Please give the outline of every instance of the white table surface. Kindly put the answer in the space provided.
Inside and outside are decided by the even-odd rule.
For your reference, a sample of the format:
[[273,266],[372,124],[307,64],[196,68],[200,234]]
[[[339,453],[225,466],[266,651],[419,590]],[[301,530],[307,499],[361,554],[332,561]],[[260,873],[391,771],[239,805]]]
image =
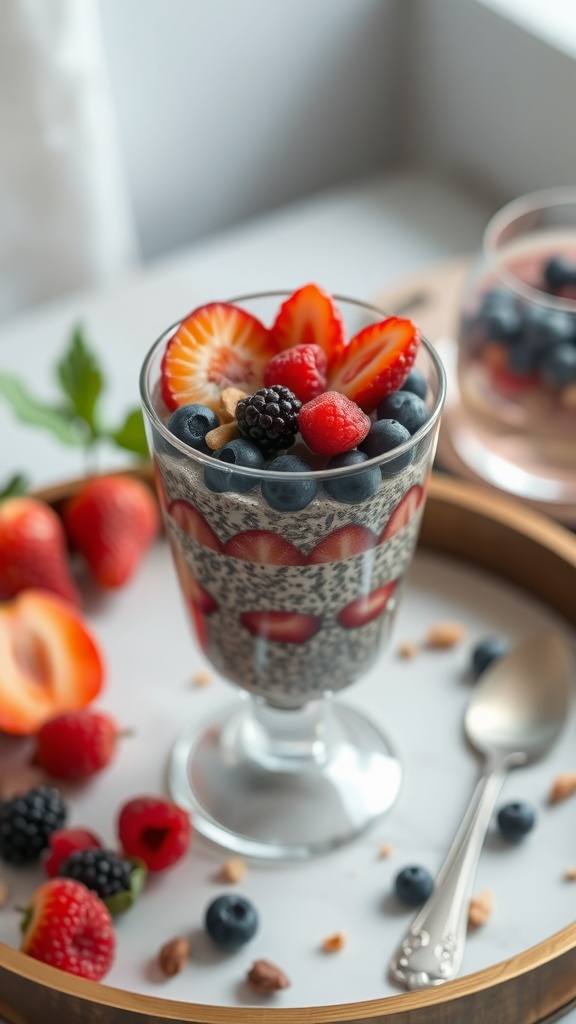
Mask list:
[[[312,198],[202,242],[170,258],[135,273],[109,291],[78,294],[0,323],[0,369],[22,375],[35,391],[47,399],[53,398],[52,369],[72,326],[81,320],[101,358],[111,383],[106,409],[115,421],[128,406],[138,403],[138,372],[145,352],[164,328],[199,303],[255,291],[296,287],[312,279],[331,291],[368,300],[387,285],[435,262],[476,249],[491,208],[480,200],[422,175],[412,173],[378,180],[365,181]],[[0,403],[0,483],[17,470],[26,472],[37,487],[85,472],[81,453],[62,447],[37,430],[18,425],[7,408]],[[125,465],[126,455],[105,450],[99,468]],[[576,1010],[563,1019],[576,1024]]]

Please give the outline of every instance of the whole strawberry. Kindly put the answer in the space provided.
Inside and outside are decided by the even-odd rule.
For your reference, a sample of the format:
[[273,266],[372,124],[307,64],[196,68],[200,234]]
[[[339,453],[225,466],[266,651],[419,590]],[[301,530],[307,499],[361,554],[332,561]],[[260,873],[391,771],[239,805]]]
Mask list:
[[31,497],[14,497],[0,501],[0,600],[8,600],[24,590],[32,588],[50,591],[75,604],[79,604],[79,594],[70,572],[65,532],[57,514],[47,503]]
[[40,961],[75,975],[94,981],[101,980],[111,968],[115,952],[115,936],[111,916],[103,902],[83,884],[70,879],[54,878],[41,885],[33,894],[24,918],[21,951]]
[[84,709],[77,711],[65,712],[45,722],[37,732],[34,760],[45,772],[57,779],[77,782],[90,778],[109,764],[114,754],[119,731],[117,724],[107,713]]
[[74,547],[81,552],[96,583],[107,590],[121,587],[130,580],[138,568],[143,557],[157,535],[160,521],[157,504],[149,488],[139,481],[123,474],[93,479],[65,506],[63,518],[67,533]]

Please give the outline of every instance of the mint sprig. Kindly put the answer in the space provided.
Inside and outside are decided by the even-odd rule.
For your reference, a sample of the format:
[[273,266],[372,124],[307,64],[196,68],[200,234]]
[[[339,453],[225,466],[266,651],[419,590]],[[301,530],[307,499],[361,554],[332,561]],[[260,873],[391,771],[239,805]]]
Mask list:
[[0,486],[0,500],[20,496],[26,494],[29,489],[29,479],[20,473],[16,473]]
[[26,385],[14,375],[0,373],[0,398],[4,398],[19,421],[46,430],[65,445],[91,449],[100,442],[110,443],[137,456],[147,458],[148,453],[142,412],[138,406],[128,410],[119,426],[106,426],[101,411],[101,403],[106,387],[105,378],[96,355],[88,343],[82,326],[77,324],[72,331],[66,350],[56,365],[55,374],[60,394],[54,403],[45,402],[34,396]]

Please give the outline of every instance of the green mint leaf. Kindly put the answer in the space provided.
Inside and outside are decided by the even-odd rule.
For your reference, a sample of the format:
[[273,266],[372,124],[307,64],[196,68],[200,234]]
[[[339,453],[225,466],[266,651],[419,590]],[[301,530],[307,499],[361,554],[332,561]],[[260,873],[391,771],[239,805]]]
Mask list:
[[29,480],[23,473],[16,473],[0,488],[0,500],[13,497],[19,496],[27,493],[29,489]]
[[110,432],[109,436],[117,446],[137,454],[143,457],[148,457],[149,453],[144,426],[144,421],[142,411],[138,408],[134,408],[128,412],[123,423],[116,431]]
[[8,374],[0,373],[0,396],[5,398],[17,418],[22,422],[29,425],[44,428],[50,432],[66,445],[75,446],[83,446],[86,442],[86,435],[80,423],[67,410],[44,403],[34,398],[17,378]]
[[56,370],[59,383],[69,400],[76,415],[87,423],[93,439],[99,434],[95,418],[97,402],[104,386],[104,379],[96,357],[87,344],[82,326],[77,326],[72,333],[68,349],[57,365]]

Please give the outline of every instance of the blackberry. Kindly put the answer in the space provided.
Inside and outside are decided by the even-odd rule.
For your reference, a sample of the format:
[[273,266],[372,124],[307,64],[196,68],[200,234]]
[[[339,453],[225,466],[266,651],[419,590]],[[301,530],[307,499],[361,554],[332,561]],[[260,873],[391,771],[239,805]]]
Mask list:
[[18,795],[0,804],[0,856],[7,862],[18,865],[28,864],[38,860],[44,849],[48,847],[51,834],[65,824],[67,813],[65,805],[58,790],[47,786],[39,786],[22,795]]
[[130,888],[130,878],[134,865],[129,859],[111,850],[101,849],[86,849],[75,851],[68,856],[59,868],[59,875],[73,879],[82,883],[103,901],[119,892],[127,892]]
[[240,401],[236,408],[236,417],[240,433],[255,444],[266,457],[293,445],[298,429],[297,417],[302,404],[289,389],[281,385],[275,385],[267,388],[262,388],[252,395]]

